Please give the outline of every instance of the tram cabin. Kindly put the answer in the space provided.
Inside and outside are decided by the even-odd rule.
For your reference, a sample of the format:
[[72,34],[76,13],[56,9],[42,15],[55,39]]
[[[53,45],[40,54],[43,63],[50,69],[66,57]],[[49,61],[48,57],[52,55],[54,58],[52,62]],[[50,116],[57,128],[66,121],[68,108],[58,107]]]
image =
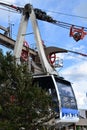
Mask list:
[[55,104],[55,110],[58,114],[57,118],[56,116],[55,119],[56,123],[65,124],[70,123],[74,123],[78,122],[79,118],[78,113],[79,113],[78,111],[77,104],[76,100],[75,95],[70,82],[65,80],[64,79],[57,76],[51,75],[42,75],[38,76],[34,76],[34,81],[37,82],[38,82],[39,86],[48,91],[49,93],[52,97],[53,104],[54,102]]

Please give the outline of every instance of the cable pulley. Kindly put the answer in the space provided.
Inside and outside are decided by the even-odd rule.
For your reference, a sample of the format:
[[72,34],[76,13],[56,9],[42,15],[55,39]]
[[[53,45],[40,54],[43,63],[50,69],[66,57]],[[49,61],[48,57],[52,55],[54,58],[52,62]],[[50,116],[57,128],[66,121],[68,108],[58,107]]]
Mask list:
[[53,54],[49,54],[48,58],[51,65],[53,65],[56,59],[56,53],[51,53]]

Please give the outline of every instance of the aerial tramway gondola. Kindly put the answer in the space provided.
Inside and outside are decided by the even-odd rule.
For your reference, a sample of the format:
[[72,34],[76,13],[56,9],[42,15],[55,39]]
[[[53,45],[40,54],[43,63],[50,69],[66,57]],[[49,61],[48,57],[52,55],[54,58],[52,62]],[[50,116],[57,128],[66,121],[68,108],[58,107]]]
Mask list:
[[55,105],[53,106],[55,106],[54,110],[57,114],[57,117],[56,115],[55,120],[57,124],[59,123],[63,124],[62,123],[64,124],[65,122],[65,124],[68,123],[73,123],[78,121],[79,119],[79,113],[76,100],[75,95],[70,82],[65,80],[65,79],[62,78],[54,75],[40,75],[42,76],[38,75],[40,76],[34,76],[34,82],[37,82],[41,88],[46,90],[52,97],[52,101]]

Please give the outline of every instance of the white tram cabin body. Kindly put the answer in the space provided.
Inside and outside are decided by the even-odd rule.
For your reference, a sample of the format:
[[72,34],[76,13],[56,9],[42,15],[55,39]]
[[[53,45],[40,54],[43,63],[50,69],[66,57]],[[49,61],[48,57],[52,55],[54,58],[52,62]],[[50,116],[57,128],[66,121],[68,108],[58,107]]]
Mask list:
[[58,123],[65,124],[70,123],[74,123],[78,122],[79,118],[79,112],[77,106],[76,98],[75,97],[74,92],[73,90],[70,82],[65,80],[64,79],[54,75],[40,75],[38,76],[34,76],[34,81],[37,82],[38,82],[39,86],[40,87],[41,87],[49,92],[49,93],[52,97],[53,104],[54,102],[55,104],[55,110],[58,114],[57,118],[56,116],[55,119],[55,121],[58,125]]

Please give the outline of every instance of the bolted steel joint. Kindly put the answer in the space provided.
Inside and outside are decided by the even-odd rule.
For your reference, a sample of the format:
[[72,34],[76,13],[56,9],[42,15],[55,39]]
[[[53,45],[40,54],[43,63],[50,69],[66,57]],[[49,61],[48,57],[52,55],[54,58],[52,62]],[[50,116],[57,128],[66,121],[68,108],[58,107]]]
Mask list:
[[26,19],[28,19],[31,13],[32,9],[32,5],[30,4],[26,4],[23,11],[23,15],[26,15]]

